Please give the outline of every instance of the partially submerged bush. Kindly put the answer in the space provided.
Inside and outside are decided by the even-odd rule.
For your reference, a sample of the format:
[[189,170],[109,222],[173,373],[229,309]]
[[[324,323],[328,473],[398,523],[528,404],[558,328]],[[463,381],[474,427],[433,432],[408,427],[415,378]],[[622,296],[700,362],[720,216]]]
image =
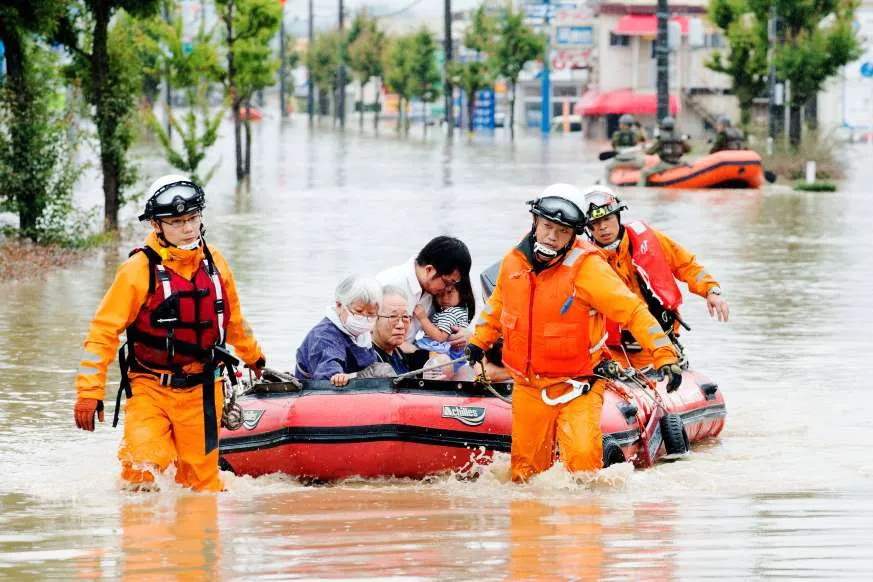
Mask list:
[[805,177],[807,161],[816,161],[816,177],[825,180],[839,180],[845,177],[845,161],[841,154],[841,145],[831,134],[821,135],[814,132],[807,132],[801,144],[796,148],[786,144],[783,136],[775,140],[773,154],[768,156],[766,152],[766,138],[758,137],[750,147],[760,154],[765,168],[774,172],[779,176],[791,180],[798,180]]

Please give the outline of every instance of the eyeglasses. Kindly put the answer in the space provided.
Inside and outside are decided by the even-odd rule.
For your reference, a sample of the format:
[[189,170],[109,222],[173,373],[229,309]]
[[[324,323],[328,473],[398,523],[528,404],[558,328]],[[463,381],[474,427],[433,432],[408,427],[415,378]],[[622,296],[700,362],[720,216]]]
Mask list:
[[199,212],[188,217],[181,217],[168,220],[161,219],[160,222],[164,225],[176,229],[181,229],[190,223],[194,226],[199,226],[201,219],[201,215]]
[[398,321],[402,321],[404,325],[412,322],[412,316],[408,314],[392,315],[381,315],[381,314],[376,316],[380,319],[385,319],[389,320],[392,324],[396,324]]
[[460,279],[458,280],[454,280],[442,275],[439,276],[446,290],[453,289],[456,285],[460,283]]

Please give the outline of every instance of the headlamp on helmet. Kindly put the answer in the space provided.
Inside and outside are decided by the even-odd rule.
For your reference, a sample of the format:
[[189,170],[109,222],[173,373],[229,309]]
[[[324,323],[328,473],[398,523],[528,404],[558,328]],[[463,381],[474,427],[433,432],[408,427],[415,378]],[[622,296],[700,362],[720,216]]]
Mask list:
[[601,187],[594,187],[585,193],[585,202],[587,206],[585,214],[588,223],[598,220],[610,215],[627,209],[627,207],[610,189]]

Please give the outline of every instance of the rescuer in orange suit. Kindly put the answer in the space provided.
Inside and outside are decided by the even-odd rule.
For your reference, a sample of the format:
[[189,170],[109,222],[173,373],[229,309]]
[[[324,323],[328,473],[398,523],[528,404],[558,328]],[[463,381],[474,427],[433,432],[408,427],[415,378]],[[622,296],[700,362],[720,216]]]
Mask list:
[[654,353],[657,368],[666,376],[671,390],[675,390],[682,378],[675,349],[644,303],[625,286],[592,244],[576,239],[586,225],[583,211],[568,199],[581,194],[574,186],[556,183],[545,190],[539,199],[529,202],[533,220],[531,232],[503,258],[493,293],[481,315],[466,353],[472,366],[483,360],[485,351],[502,335],[504,339],[503,360],[513,379],[511,468],[513,481],[524,481],[550,467],[555,461],[555,440],[559,444],[562,461],[570,472],[593,471],[602,468],[602,435],[600,426],[604,381],[595,377],[595,370],[610,353],[605,348],[605,317],[623,323]]
[[233,365],[239,362],[223,349],[226,341],[259,377],[266,358],[242,315],[233,275],[224,257],[213,247],[206,245],[201,215],[206,203],[203,189],[183,176],[167,175],[152,184],[141,221],[148,221],[153,229],[142,248],[135,249],[128,260],[119,267],[115,280],[99,306],[86,339],[76,381],[77,399],[73,409],[77,428],[93,432],[95,413],[103,423],[106,370],[114,358],[121,333],[126,333],[127,346],[118,353],[123,380],[117,396],[114,426],[117,421],[122,390],[126,393],[124,436],[118,455],[122,465],[122,478],[134,488],[151,488],[155,471],[162,472],[175,463],[175,481],[194,490],[218,491],[223,488],[218,469],[218,430],[224,406],[223,374],[233,375]]
[[[621,211],[628,209],[609,187],[595,185],[586,191],[582,202],[588,224],[587,228],[595,244],[603,250],[610,265],[629,288],[646,302],[649,309],[681,351],[677,338],[681,321],[678,310],[682,302],[682,294],[675,279],[685,282],[691,292],[705,298],[710,315],[725,323],[729,319],[729,307],[722,294],[720,285],[695,258],[693,254],[665,234],[640,221],[621,224]],[[653,354],[635,341],[635,335],[615,324],[608,323],[609,335],[607,343],[615,356],[624,364],[639,368],[653,365]]]

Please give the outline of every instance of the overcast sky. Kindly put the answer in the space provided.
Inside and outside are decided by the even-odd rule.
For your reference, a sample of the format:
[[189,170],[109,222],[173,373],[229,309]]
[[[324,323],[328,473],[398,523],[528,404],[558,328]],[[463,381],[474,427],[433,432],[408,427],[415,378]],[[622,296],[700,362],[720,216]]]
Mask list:
[[[345,12],[353,14],[362,8],[367,7],[371,13],[377,16],[396,18],[406,21],[411,20],[420,21],[424,20],[441,21],[443,12],[443,0],[344,0]],[[339,0],[314,0],[315,24],[317,28],[327,28],[337,21]],[[295,16],[301,20],[306,19],[308,0],[287,0],[286,10],[289,20]],[[480,4],[480,0],[452,0],[452,11],[470,9]],[[298,20],[294,28],[301,26],[302,31],[302,25]]]

